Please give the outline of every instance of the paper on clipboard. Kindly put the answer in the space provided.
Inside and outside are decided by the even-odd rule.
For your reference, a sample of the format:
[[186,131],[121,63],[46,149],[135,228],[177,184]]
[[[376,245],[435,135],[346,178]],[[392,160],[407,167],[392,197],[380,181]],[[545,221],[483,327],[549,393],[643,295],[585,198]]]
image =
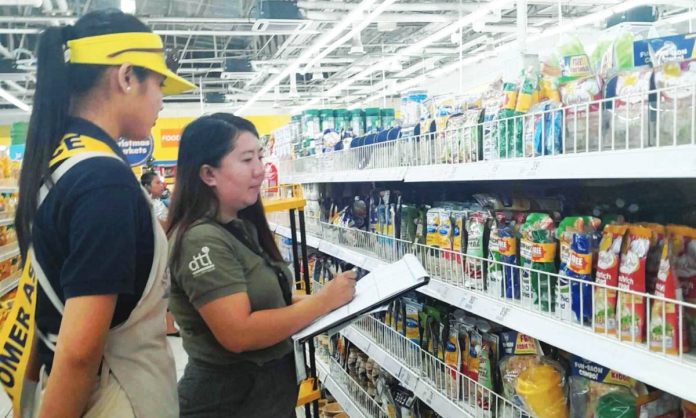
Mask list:
[[293,340],[301,342],[329,330],[338,331],[360,316],[388,304],[391,300],[405,293],[427,284],[429,280],[428,274],[414,255],[408,254],[400,260],[394,263],[382,266],[360,279],[356,285],[356,292],[352,301],[346,305],[333,311],[317,320],[293,336]]

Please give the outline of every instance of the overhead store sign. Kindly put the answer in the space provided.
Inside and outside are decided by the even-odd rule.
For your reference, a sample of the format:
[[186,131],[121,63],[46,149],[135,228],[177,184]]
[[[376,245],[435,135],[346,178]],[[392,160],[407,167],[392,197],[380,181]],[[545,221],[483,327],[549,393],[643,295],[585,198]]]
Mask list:
[[178,148],[181,139],[182,129],[178,128],[172,129],[161,129],[161,143],[163,148]]
[[153,150],[153,142],[151,138],[149,138],[142,140],[131,140],[122,138],[118,140],[118,144],[126,157],[127,160],[131,167],[142,165],[152,156]]

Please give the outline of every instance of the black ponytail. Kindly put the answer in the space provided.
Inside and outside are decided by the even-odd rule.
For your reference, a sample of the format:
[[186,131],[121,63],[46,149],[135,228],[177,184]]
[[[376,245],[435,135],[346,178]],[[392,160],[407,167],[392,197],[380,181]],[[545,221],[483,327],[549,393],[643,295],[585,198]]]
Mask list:
[[[27,253],[31,240],[31,226],[37,209],[39,188],[44,180],[49,181],[49,163],[52,155],[66,131],[71,101],[75,97],[90,91],[101,78],[108,66],[97,65],[69,64],[65,62],[65,44],[68,40],[113,33],[136,32],[152,32],[147,26],[131,15],[125,14],[116,9],[104,9],[86,14],[76,22],[74,27],[49,27],[40,35],[37,57],[37,80],[19,183],[20,191],[15,221],[15,225],[22,258],[26,260]],[[147,70],[135,67],[134,73],[142,82],[147,76]]]
[[22,258],[25,259],[30,240],[30,227],[37,205],[39,187],[48,170],[48,163],[62,136],[65,132],[70,100],[70,94],[68,72],[64,57],[62,28],[56,27],[49,27],[40,36],[37,58],[37,81],[21,172],[19,185],[21,191],[16,214],[16,229]]

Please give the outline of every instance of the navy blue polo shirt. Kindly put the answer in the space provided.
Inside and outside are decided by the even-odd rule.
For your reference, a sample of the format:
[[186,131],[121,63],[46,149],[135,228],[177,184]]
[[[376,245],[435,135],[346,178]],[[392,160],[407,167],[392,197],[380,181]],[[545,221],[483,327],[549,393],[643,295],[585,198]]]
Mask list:
[[[85,135],[107,143],[123,161],[106,157],[96,157],[79,163],[65,174],[54,186],[37,212],[33,223],[32,240],[36,257],[53,288],[63,302],[72,297],[113,294],[118,295],[114,316],[111,325],[113,327],[125,322],[143,294],[151,268],[154,251],[153,225],[148,203],[133,172],[127,164],[124,155],[114,140],[100,128],[84,119],[71,118],[67,132]],[[58,334],[62,317],[41,289],[38,294],[36,319],[38,328],[44,333]],[[41,362],[50,370],[54,353],[40,342],[39,354]]]

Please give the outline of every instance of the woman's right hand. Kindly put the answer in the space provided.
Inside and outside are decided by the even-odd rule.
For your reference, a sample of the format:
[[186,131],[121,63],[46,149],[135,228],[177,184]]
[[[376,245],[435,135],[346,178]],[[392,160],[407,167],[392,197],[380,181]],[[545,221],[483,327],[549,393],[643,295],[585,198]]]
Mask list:
[[347,271],[336,275],[333,279],[329,281],[317,295],[322,298],[329,311],[332,311],[348,303],[354,298],[357,274],[353,271]]

